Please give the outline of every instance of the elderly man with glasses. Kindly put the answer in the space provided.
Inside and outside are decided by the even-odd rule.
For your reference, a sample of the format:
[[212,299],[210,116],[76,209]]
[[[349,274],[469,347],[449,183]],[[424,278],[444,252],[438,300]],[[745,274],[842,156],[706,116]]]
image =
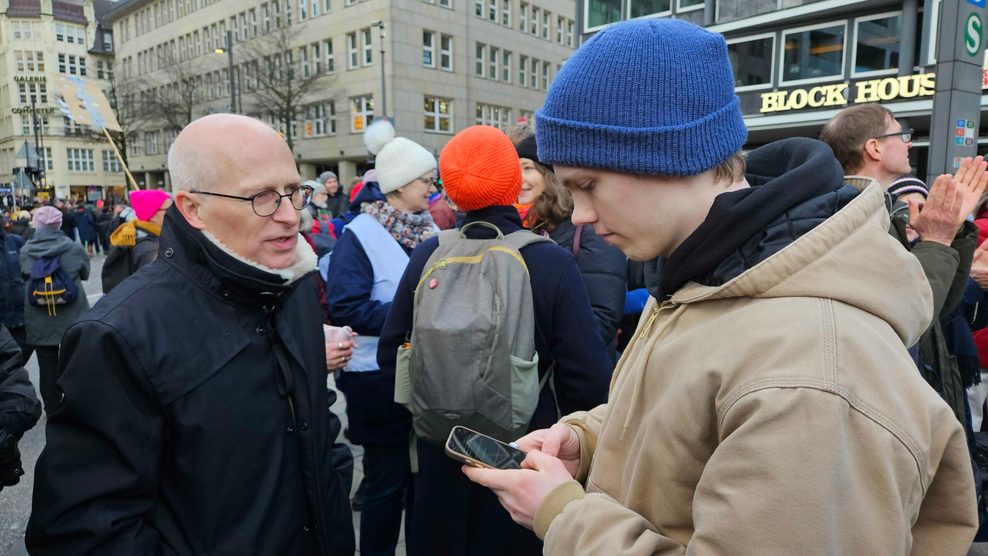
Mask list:
[[[982,157],[964,160],[955,176],[943,175],[937,178],[925,199],[900,194],[904,192],[921,192],[925,188],[920,180],[912,177],[908,153],[911,147],[912,130],[904,127],[887,108],[877,104],[862,104],[844,109],[821,130],[820,139],[829,145],[851,181],[862,184],[876,180],[887,193],[886,204],[892,217],[890,233],[917,257],[933,291],[934,317],[929,330],[910,351],[924,377],[950,405],[959,421],[969,427],[964,405],[964,379],[947,348],[940,322],[957,308],[963,297],[977,240],[977,229],[968,219],[985,190],[985,162]],[[901,183],[911,183],[914,187],[902,188]]]
[[61,356],[60,401],[48,420],[47,445],[38,463],[33,511],[25,541],[32,554],[353,554],[354,540],[346,479],[334,468],[332,452],[341,423],[328,410],[336,395],[326,389],[326,351],[318,302],[314,252],[298,236],[299,211],[307,206],[312,191],[302,186],[290,149],[273,129],[252,118],[223,114],[204,117],[183,129],[169,151],[168,162],[175,194],[160,237],[159,258],[113,290],[65,334]]

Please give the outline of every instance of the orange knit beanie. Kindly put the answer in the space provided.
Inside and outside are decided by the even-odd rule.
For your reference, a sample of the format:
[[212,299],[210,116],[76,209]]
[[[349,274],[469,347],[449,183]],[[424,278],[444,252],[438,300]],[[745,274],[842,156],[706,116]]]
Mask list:
[[447,194],[460,210],[469,211],[498,205],[509,206],[516,202],[520,192],[521,176],[519,160],[513,144],[505,134],[495,127],[478,125],[467,128],[452,138],[442,150],[439,163],[442,182]]

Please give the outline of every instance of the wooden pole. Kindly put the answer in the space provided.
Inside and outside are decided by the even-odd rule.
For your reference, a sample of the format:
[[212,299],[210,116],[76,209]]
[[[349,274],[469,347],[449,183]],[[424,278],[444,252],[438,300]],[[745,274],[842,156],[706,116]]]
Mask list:
[[116,156],[130,181],[130,183],[134,190],[140,189],[136,181],[129,170],[118,148],[112,138],[107,129],[103,127],[103,131],[107,139],[111,145]]

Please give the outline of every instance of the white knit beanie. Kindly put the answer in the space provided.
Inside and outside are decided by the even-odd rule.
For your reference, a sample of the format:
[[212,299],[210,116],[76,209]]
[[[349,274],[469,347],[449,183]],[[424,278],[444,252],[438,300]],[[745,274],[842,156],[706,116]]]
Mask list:
[[411,140],[395,136],[395,131],[390,121],[377,119],[364,132],[364,142],[370,153],[375,156],[375,167],[381,192],[388,194],[408,184],[438,167],[435,157],[423,147]]

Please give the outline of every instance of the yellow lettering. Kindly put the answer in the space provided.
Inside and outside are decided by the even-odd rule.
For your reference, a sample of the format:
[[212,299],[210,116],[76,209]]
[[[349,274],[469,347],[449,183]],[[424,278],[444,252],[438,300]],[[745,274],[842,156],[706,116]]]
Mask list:
[[870,80],[868,81],[859,82],[856,84],[857,90],[857,95],[855,99],[855,103],[876,102],[879,98],[877,92],[878,84],[879,86],[881,80]]
[[843,106],[847,104],[847,99],[845,94],[848,88],[848,83],[832,85],[827,88],[827,97],[824,106]]
[[805,89],[798,89],[790,92],[789,99],[785,106],[789,109],[799,109],[804,108],[807,104],[809,95]]
[[825,95],[826,87],[818,86],[810,89],[809,94],[808,105],[811,107],[820,107],[824,106],[825,99]]
[[899,82],[899,92],[901,97],[906,98],[912,98],[918,96],[920,91],[920,81],[919,76],[906,76],[898,78]]
[[775,112],[781,110],[785,92],[770,92],[761,94],[762,101],[761,113]]
[[928,73],[920,76],[920,89],[919,96],[930,96],[934,94],[936,86],[935,83],[935,73]]
[[879,81],[878,91],[878,95],[881,100],[886,101],[894,99],[899,95],[899,82],[897,78],[888,78]]

